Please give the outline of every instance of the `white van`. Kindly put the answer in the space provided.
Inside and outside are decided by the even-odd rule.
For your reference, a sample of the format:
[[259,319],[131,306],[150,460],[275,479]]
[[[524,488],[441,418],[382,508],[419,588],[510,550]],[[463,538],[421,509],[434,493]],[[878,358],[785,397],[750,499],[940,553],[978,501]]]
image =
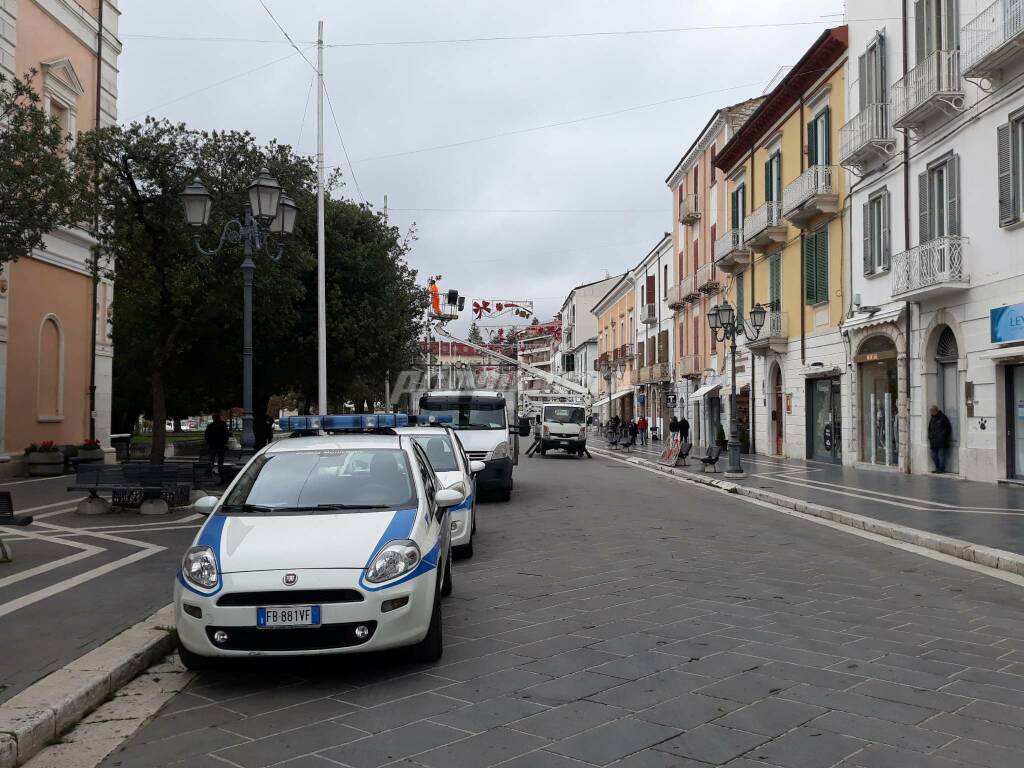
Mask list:
[[484,462],[486,468],[476,476],[477,489],[482,492],[495,491],[504,502],[510,500],[513,486],[513,469],[518,460],[518,427],[509,423],[506,399],[502,393],[494,391],[456,391],[429,391],[420,397],[419,405],[418,424],[422,426],[447,426],[455,430],[470,460]]
[[586,413],[582,406],[572,403],[553,403],[543,405],[541,420],[541,429],[539,454],[543,455],[547,450],[560,449],[572,454],[583,456],[586,449]]

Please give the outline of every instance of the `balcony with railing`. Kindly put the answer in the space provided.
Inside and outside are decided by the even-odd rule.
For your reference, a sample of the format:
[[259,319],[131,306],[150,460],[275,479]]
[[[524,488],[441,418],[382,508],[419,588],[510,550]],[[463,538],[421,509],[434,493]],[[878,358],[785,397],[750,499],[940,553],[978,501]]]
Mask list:
[[755,353],[765,353],[772,352],[780,355],[787,351],[788,341],[788,313],[776,310],[768,312],[759,336],[755,339],[746,336],[746,346]]
[[693,379],[697,379],[701,377],[703,370],[702,362],[700,356],[691,354],[692,355],[682,355],[678,357],[676,367],[677,375],[682,378]]
[[641,322],[646,325],[650,325],[657,324],[659,321],[657,309],[657,305],[652,302],[642,306],[641,317]]
[[682,277],[677,285],[670,286],[668,290],[667,301],[669,307],[673,309],[679,309],[685,307],[686,303],[699,297],[699,293],[696,288],[695,274],[690,274]]
[[891,87],[892,123],[894,128],[922,133],[928,123],[941,116],[949,117],[964,109],[964,93],[960,70],[960,52],[956,50],[937,50],[930,54]]
[[891,293],[892,298],[907,299],[924,296],[934,298],[969,288],[970,278],[966,268],[965,249],[968,239],[961,236],[943,236],[926,242],[912,249],[893,255],[891,262],[891,272],[892,276]]
[[619,349],[620,353],[618,358],[626,360],[632,359],[635,356],[634,351],[634,345],[631,343],[624,343]]
[[788,238],[788,227],[782,216],[782,204],[777,201],[768,201],[748,215],[744,220],[743,232],[744,238],[744,245],[755,252],[762,253],[769,251],[776,245],[785,243]]
[[890,118],[891,107],[887,102],[867,105],[840,129],[840,164],[861,171],[895,154],[897,145]]
[[720,283],[715,265],[711,263],[705,263],[699,267],[695,275],[695,287],[698,292],[710,294],[719,291]]
[[697,193],[681,194],[679,208],[679,222],[682,224],[692,224],[696,222],[700,219],[700,214],[697,203],[698,197]]
[[638,370],[638,376],[637,383],[642,384],[656,383],[666,381],[670,381],[672,377],[672,367],[670,363],[666,361],[643,367]]
[[715,243],[714,248],[715,265],[724,272],[730,274],[744,267],[750,263],[751,251],[744,243],[742,228],[735,228],[726,231]]
[[822,216],[836,214],[839,209],[839,180],[836,166],[814,165],[807,169],[783,190],[783,216],[795,226],[804,227],[815,222]]
[[963,28],[960,35],[963,77],[993,80],[1001,78],[1004,70],[1015,64],[1024,63],[1024,0],[996,0]]

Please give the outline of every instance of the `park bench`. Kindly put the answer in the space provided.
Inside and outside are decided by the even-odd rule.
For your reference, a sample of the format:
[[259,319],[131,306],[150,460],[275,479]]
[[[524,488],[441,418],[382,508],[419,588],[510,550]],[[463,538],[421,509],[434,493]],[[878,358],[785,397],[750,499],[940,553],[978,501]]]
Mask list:
[[138,507],[142,514],[165,514],[170,506],[187,506],[193,485],[193,470],[191,465],[183,463],[171,463],[160,465],[127,463],[118,465],[78,465],[74,485],[68,487],[68,491],[87,491],[90,496],[79,505],[79,512],[85,514],[98,514],[109,510],[109,506],[98,496],[102,492],[110,492],[112,506]]
[[[19,515],[14,514],[13,501],[10,492],[0,492],[0,527],[22,527],[30,525],[33,521],[33,516]],[[0,563],[8,563],[13,561],[13,554],[9,545],[0,538]]]
[[709,447],[706,456],[702,457],[698,457],[702,464],[704,472],[707,472],[709,465],[716,473],[718,470],[718,462],[720,458],[722,450],[720,446],[714,445]]
[[692,442],[685,442],[680,445],[677,461],[681,463],[684,466],[688,466],[687,460],[690,455],[692,448]]

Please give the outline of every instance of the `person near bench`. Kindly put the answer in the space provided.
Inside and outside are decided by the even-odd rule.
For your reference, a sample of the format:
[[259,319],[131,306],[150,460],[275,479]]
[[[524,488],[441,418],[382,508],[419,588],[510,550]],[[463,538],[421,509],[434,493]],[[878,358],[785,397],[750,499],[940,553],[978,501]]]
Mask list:
[[216,460],[219,476],[223,476],[226,450],[230,435],[226,424],[220,411],[216,411],[213,415],[213,419],[206,428],[204,438],[210,454],[210,467],[211,471]]

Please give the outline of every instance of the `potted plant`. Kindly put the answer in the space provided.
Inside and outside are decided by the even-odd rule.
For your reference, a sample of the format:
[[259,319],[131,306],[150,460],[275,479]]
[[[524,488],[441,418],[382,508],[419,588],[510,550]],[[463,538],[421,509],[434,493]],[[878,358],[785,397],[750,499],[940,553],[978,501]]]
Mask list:
[[45,441],[38,444],[34,443],[29,445],[24,451],[29,475],[34,477],[49,476],[57,476],[64,472],[65,458],[53,441]]
[[102,462],[104,459],[104,452],[98,440],[92,439],[87,439],[77,446],[77,456],[80,461],[87,462]]

